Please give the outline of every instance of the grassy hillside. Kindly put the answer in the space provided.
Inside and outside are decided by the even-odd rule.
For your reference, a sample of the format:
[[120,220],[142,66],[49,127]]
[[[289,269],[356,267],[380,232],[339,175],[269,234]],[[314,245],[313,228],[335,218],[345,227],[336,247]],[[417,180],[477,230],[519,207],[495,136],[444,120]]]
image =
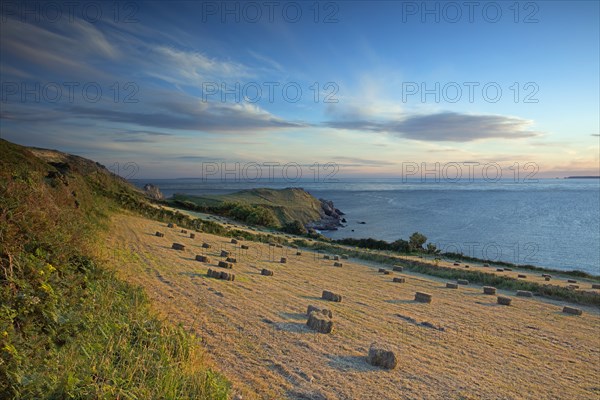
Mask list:
[[228,382],[207,367],[198,340],[180,328],[163,325],[154,315],[143,291],[119,280],[95,258],[98,234],[106,229],[110,215],[125,208],[135,209],[144,214],[192,223],[187,217],[166,212],[147,202],[139,191],[98,164],[82,158],[52,151],[25,148],[0,139],[0,398],[112,398],[227,398]]
[[321,202],[303,189],[297,188],[288,188],[280,190],[261,188],[257,189],[245,190],[230,194],[220,195],[195,196],[176,194],[173,198],[173,203],[184,206],[188,208],[230,216],[248,223],[276,227],[281,227],[295,221],[305,224],[319,220],[321,216]]

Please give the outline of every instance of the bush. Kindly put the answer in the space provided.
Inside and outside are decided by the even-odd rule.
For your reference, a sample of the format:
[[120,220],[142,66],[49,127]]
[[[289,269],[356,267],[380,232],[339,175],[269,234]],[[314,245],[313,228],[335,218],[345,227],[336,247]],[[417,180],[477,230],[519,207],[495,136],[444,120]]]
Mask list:
[[305,235],[307,232],[307,230],[301,222],[297,220],[294,220],[293,222],[285,224],[282,228],[281,230],[284,232],[291,234],[300,235]]

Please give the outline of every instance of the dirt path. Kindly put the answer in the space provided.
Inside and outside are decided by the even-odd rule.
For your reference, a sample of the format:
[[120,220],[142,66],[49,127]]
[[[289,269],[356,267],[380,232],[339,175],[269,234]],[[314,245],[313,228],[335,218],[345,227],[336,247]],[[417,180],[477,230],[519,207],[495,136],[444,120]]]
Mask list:
[[[114,218],[112,229],[106,240],[106,258],[122,278],[144,287],[157,311],[174,323],[181,323],[202,337],[213,360],[244,394],[244,398],[345,399],[598,399],[600,395],[600,317],[597,309],[586,307],[583,316],[570,316],[562,313],[559,305],[515,296],[510,307],[497,305],[495,296],[482,295],[480,287],[461,287],[457,290],[446,289],[440,281],[410,274],[381,275],[372,267],[343,260],[343,268],[333,268],[333,261],[319,259],[308,251],[297,257],[294,250],[247,242],[251,249],[243,251],[223,237],[197,233],[195,239],[161,223],[136,217],[120,215]],[[396,370],[387,371],[372,367],[364,361],[370,345],[375,340],[395,345],[400,362]],[[314,333],[306,327],[306,309],[309,304],[329,307],[334,313],[335,331],[328,335]],[[215,267],[221,249],[231,250],[238,261],[234,266],[235,282],[206,278],[207,267]],[[330,303],[320,299],[323,289],[344,295],[342,303]],[[431,305],[413,302],[415,291],[424,291],[434,295]],[[196,253],[211,256],[211,265],[194,261]],[[171,250],[173,241],[186,244],[186,251]],[[274,270],[274,277],[260,276],[262,267]],[[392,283],[393,276],[406,276],[405,284]],[[204,241],[213,246],[207,252],[201,246]],[[278,263],[281,256],[288,257],[288,264]],[[165,238],[153,236],[156,231],[165,232]],[[420,322],[429,322],[433,327],[422,326]]]

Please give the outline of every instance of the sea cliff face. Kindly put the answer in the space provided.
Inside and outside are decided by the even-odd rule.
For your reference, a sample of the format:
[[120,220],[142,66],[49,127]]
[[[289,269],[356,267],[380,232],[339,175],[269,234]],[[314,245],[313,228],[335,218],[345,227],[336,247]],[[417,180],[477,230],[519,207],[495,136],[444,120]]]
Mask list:
[[321,219],[317,221],[308,223],[306,226],[309,229],[322,230],[320,231],[329,230],[336,230],[340,227],[343,226],[342,223],[344,213],[335,207],[332,201],[320,198],[319,200],[321,203],[321,210],[319,211]]

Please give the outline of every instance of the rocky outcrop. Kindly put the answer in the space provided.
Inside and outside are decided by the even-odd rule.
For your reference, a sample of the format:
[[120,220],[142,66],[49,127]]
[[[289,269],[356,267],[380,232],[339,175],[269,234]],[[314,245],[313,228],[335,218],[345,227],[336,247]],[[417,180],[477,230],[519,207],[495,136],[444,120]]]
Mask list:
[[324,230],[336,230],[343,225],[341,224],[346,220],[341,216],[345,215],[343,212],[336,208],[331,200],[319,199],[321,206],[321,210],[319,210],[321,218],[319,221],[313,222],[306,225],[307,229],[311,229],[323,231]]
[[164,200],[164,196],[160,191],[158,187],[152,184],[146,184],[143,189],[146,196],[152,199],[157,200]]

